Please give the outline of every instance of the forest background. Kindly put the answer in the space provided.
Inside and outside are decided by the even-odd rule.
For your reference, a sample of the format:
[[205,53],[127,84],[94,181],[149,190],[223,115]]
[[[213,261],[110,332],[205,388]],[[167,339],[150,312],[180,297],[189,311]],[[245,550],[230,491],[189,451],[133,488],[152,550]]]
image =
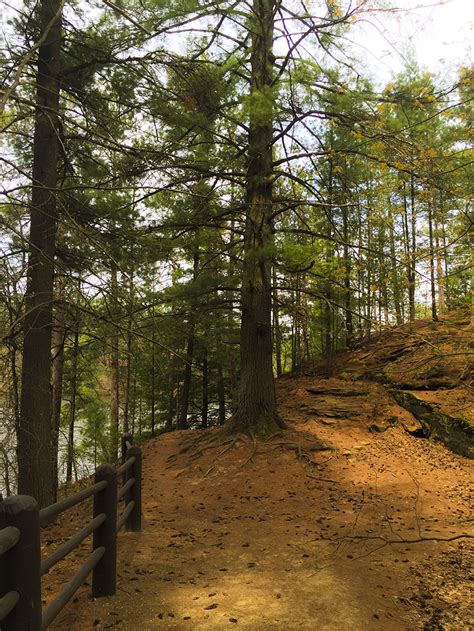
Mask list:
[[471,282],[472,113],[473,69],[467,58],[434,71],[417,63],[415,43],[392,53],[397,70],[391,75],[374,60],[385,57],[378,42],[369,57],[371,27],[378,33],[386,16],[395,21],[402,12],[388,3],[323,1],[311,2],[214,2],[142,0],[87,2],[42,1],[2,5],[6,21],[1,62],[1,159],[2,185],[0,486],[6,493],[29,492],[46,505],[54,499],[59,482],[81,478],[102,461],[115,459],[119,432],[130,431],[141,437],[176,428],[205,427],[230,421],[229,429],[266,433],[279,424],[272,378],[303,369],[308,362],[324,357],[330,374],[332,358],[341,349],[352,348],[381,329],[429,315],[436,321],[446,311],[469,305]]

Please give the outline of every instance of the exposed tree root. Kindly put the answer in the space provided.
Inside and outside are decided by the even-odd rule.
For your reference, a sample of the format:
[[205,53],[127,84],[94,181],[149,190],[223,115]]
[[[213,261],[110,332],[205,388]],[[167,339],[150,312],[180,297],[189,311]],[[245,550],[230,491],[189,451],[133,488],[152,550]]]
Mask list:
[[266,443],[268,443],[276,437],[282,435],[282,431],[280,430],[276,432],[267,437],[263,442]]
[[191,464],[201,457],[207,450],[214,448],[216,443],[222,438],[222,432],[218,432],[212,434],[202,435],[186,442],[180,450],[170,455],[167,459],[167,468],[171,467],[179,456],[188,453],[193,447],[198,449],[190,455],[191,460],[187,464]]
[[334,479],[328,478],[324,478],[307,473],[306,472],[307,477],[308,477],[317,481],[322,481],[330,483],[338,483],[338,481]]
[[[190,467],[203,457],[204,453],[219,446],[225,446],[225,448],[218,452],[212,461],[214,463],[220,457],[235,446],[238,440],[247,441],[247,436],[241,434],[222,440],[227,435],[222,432],[219,432],[204,440],[200,436],[198,439],[190,441],[182,448],[177,452],[168,457],[166,468],[170,468],[175,465],[179,455],[187,454],[192,447],[198,447],[197,451],[189,454],[189,458],[184,467],[177,475],[177,477],[181,475]],[[212,465],[206,472],[203,477],[204,478],[216,467],[213,463]]]
[[[215,468],[216,461],[233,448],[240,441],[245,442],[252,441],[251,452],[239,466],[239,469],[244,468],[248,463],[253,461],[258,451],[258,446],[261,445],[263,449],[277,449],[294,451],[300,461],[303,461],[312,467],[321,466],[311,458],[311,453],[332,450],[329,446],[312,442],[308,443],[306,435],[302,441],[284,441],[284,431],[280,430],[259,440],[259,436],[250,428],[246,432],[241,432],[231,435],[225,430],[200,435],[187,440],[176,453],[170,455],[167,459],[166,469],[176,465],[179,456],[187,454],[187,460],[182,469],[177,475],[181,475],[190,467],[202,458],[207,451],[223,447],[211,460],[210,465],[204,474],[202,479],[206,478]],[[274,441],[278,436],[280,440]]]
[[289,450],[298,452],[299,457],[303,451],[313,452],[328,451],[332,450],[332,447],[323,444],[319,445],[305,445],[304,448],[300,442],[296,443],[292,442],[286,442],[282,443],[277,443],[273,446],[273,450],[279,448],[285,450]]
[[[240,433],[233,438],[231,438],[223,442],[222,445],[229,444],[226,448],[221,451],[216,455],[216,459],[221,456],[234,447],[234,446],[242,436]],[[245,441],[245,437],[243,437],[244,439]]]
[[252,452],[249,457],[245,460],[245,462],[241,464],[239,468],[241,468],[245,467],[248,463],[248,462],[253,461],[253,457],[254,457],[257,451],[257,441],[255,436],[251,430],[250,433],[253,440],[253,448]]
[[204,479],[215,469],[215,465],[210,466],[203,476],[202,479]]
[[396,539],[389,539],[380,535],[360,535],[337,537],[325,537],[323,534],[320,539],[337,542],[348,541],[355,544],[363,541],[370,540],[382,541],[383,545],[396,544],[411,544],[427,542],[451,542],[456,540],[468,538],[470,539],[474,539],[474,534],[463,533],[449,537],[421,537],[413,539],[406,539],[402,538]]

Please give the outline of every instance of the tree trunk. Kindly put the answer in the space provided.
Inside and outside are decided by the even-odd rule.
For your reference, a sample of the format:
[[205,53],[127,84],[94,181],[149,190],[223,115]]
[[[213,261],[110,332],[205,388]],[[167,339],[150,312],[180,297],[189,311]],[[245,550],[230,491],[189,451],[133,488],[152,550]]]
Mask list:
[[281,330],[279,316],[278,293],[276,288],[277,284],[276,270],[273,266],[273,287],[274,285],[273,294],[273,330],[275,353],[276,369],[277,377],[281,377],[283,372],[282,369],[281,342]]
[[[192,370],[192,366],[194,351],[196,318],[195,317],[195,311],[196,305],[192,304],[192,307],[189,318],[189,325],[186,352],[186,362],[181,394],[181,403],[179,416],[177,425],[178,429],[187,429],[188,425],[187,418],[188,416],[190,389],[191,391]],[[194,255],[193,272],[193,278],[196,279],[198,271],[199,261],[199,253],[197,250]]]
[[62,275],[57,278],[57,298],[54,319],[52,339],[52,352],[53,356],[52,365],[52,462],[53,488],[54,502],[57,498],[58,476],[58,458],[59,436],[62,396],[64,365],[65,318],[65,279]]
[[394,306],[395,308],[397,326],[403,324],[403,317],[400,296],[400,289],[397,268],[395,244],[395,235],[393,217],[390,220],[389,228],[390,244],[391,266],[392,275],[391,275]]
[[431,300],[431,309],[432,317],[433,321],[438,321],[436,298],[435,273],[434,252],[433,222],[433,216],[431,203],[429,201],[428,206],[428,216],[429,238],[430,267]]
[[36,105],[33,147],[32,191],[30,209],[30,243],[25,300],[24,335],[21,402],[21,416],[18,437],[17,457],[18,461],[18,493],[34,496],[41,507],[54,501],[52,466],[51,416],[52,410],[51,387],[51,351],[53,283],[57,210],[56,206],[55,191],[57,185],[59,106],[59,62],[61,46],[61,0],[42,0],[39,6],[40,33],[49,28],[44,40],[39,48],[36,84]]
[[66,482],[71,482],[74,462],[74,436],[75,428],[76,408],[78,367],[79,347],[79,321],[77,318],[74,334],[74,341],[71,374],[71,388],[69,418],[68,443],[67,453],[66,474]]
[[[119,337],[115,322],[111,322],[114,329],[111,335],[110,343],[111,349],[110,364],[111,368],[110,395],[110,435],[109,460],[112,464],[117,460],[117,456],[119,433],[119,397],[120,377],[119,354]],[[117,268],[115,262],[113,262],[111,272],[111,294],[112,306],[111,313],[117,316],[118,296],[118,289]]]
[[301,337],[302,327],[301,289],[300,291],[301,279],[300,274],[295,274],[294,304],[295,304],[293,317],[294,323],[294,359],[292,369],[292,371],[301,374],[302,366],[302,341]]
[[150,394],[151,402],[151,434],[153,438],[155,436],[156,416],[156,365],[155,342],[155,311],[153,307],[152,312],[152,344],[151,367],[151,390]]
[[[4,485],[7,498],[12,495],[11,487],[10,474],[10,465],[7,452],[3,445],[0,445],[0,452],[3,458],[4,480]],[[0,502],[2,497],[2,495],[0,492]]]
[[222,425],[225,423],[226,417],[226,411],[225,388],[222,365],[220,362],[217,366],[217,392],[218,398],[219,420],[219,424]]
[[[277,414],[272,362],[271,301],[271,256],[269,252],[272,242],[272,131],[273,115],[272,106],[269,101],[266,112],[251,112],[248,142],[248,166],[246,182],[246,216],[244,240],[244,258],[241,291],[241,302],[242,314],[240,336],[240,379],[237,409],[229,422],[229,432],[250,431],[262,434],[273,433],[279,425]],[[254,21],[252,35],[251,74],[251,95],[268,94],[272,83],[272,72],[271,68],[275,1],[271,0],[253,0]]]
[[186,360],[185,369],[181,393],[181,400],[180,411],[177,425],[178,429],[188,429],[188,421],[187,421],[189,406],[189,399],[191,386],[192,372],[192,365],[194,352],[195,332],[194,314],[191,312],[186,349]]
[[208,359],[208,354],[207,349],[204,349],[204,352],[202,368],[202,409],[201,428],[204,429],[208,427],[209,396],[209,382]]
[[130,432],[130,424],[129,420],[130,408],[130,394],[131,384],[132,362],[132,335],[133,319],[134,297],[133,285],[134,279],[132,270],[130,277],[128,303],[128,322],[126,342],[126,356],[125,379],[124,395],[123,428],[124,433],[127,434]]
[[350,349],[353,345],[354,339],[354,335],[352,315],[351,304],[351,287],[350,283],[351,279],[351,262],[348,243],[349,241],[348,218],[348,211],[347,206],[344,206],[343,211],[343,227],[344,249],[344,295],[345,317],[346,339],[346,347]]
[[438,315],[442,315],[444,311],[444,281],[442,267],[442,261],[440,249],[439,228],[439,224],[436,220],[435,225],[435,235],[436,257],[436,272],[438,291],[437,290],[438,302]]
[[442,222],[442,239],[443,247],[444,269],[444,279],[445,281],[444,286],[445,306],[447,311],[449,311],[451,307],[451,292],[449,279],[448,256],[448,247],[446,231],[445,222]]
[[[373,313],[372,308],[372,267],[373,261],[372,257],[367,254],[366,260],[367,272],[367,280],[366,291],[367,301],[366,318],[367,316],[366,325],[366,336],[370,339],[372,328],[372,319],[375,319],[375,304]],[[372,246],[372,210],[369,203],[367,209],[367,252],[370,253]]]
[[[325,246],[325,255],[327,267],[326,279],[323,284],[324,307],[323,316],[323,324],[324,334],[323,351],[326,362],[326,366],[327,376],[331,376],[333,371],[333,353],[334,347],[333,324],[332,287],[332,274],[331,270],[334,253],[334,248],[332,242],[332,225],[330,216],[326,215],[327,226],[326,229],[327,238]],[[329,159],[328,190],[328,200],[333,201],[333,162]],[[331,147],[333,144],[333,140],[331,135]]]
[[176,382],[175,365],[174,356],[171,360],[170,382],[169,385],[168,408],[168,413],[165,427],[166,431],[173,431],[173,421],[175,417],[176,411],[175,380]]
[[130,408],[130,422],[129,422],[131,434],[134,435],[135,433],[136,406],[137,398],[137,379],[135,375],[133,379],[132,392],[132,400]]
[[[415,319],[415,286],[414,263],[414,257],[415,255],[411,248],[409,232],[408,204],[405,183],[403,185],[404,229],[405,250],[407,258],[407,263],[406,267],[407,271],[408,291],[409,313],[409,320],[412,321]],[[412,204],[414,204],[414,194],[413,192]],[[412,218],[413,216],[413,208],[412,210]]]
[[411,292],[410,297],[410,321],[414,321],[416,316],[415,309],[415,300],[416,278],[416,219],[415,196],[414,178],[412,174],[411,179],[411,273],[410,288]]

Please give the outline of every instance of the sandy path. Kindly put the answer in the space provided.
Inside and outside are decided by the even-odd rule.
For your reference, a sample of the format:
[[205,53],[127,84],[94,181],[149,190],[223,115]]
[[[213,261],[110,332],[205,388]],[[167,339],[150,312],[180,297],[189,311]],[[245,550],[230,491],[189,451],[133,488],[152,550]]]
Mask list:
[[[144,532],[120,535],[118,596],[92,602],[87,585],[51,629],[120,629],[124,630],[241,628],[252,630],[367,630],[400,631],[411,629],[469,630],[468,595],[469,558],[473,555],[469,540],[386,545],[379,539],[352,540],[354,536],[414,539],[425,537],[449,537],[468,531],[471,463],[436,444],[413,438],[397,427],[380,434],[369,433],[361,417],[325,424],[308,414],[300,381],[287,380],[279,386],[284,416],[292,418],[293,428],[266,445],[259,446],[251,461],[253,442],[242,440],[218,457],[224,447],[214,447],[190,465],[190,451],[168,461],[192,434],[176,431],[144,445]],[[334,448],[330,451],[309,451],[309,447],[323,442]],[[296,449],[278,443],[300,444]],[[204,434],[194,431],[196,439]]]

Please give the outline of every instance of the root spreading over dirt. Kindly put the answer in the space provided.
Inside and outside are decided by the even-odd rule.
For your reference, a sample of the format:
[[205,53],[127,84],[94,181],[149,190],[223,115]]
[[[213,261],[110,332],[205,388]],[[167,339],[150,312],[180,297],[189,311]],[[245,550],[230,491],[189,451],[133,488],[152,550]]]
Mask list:
[[[407,434],[400,423],[378,432],[379,408],[388,405],[383,417],[397,416],[409,424],[407,413],[382,397],[381,386],[367,382],[350,384],[334,379],[323,381],[308,377],[278,381],[279,411],[290,426],[262,444],[242,436],[232,440],[221,438],[218,429],[167,434],[144,444],[144,532],[120,534],[117,596],[93,601],[87,584],[51,627],[60,630],[113,629],[146,631],[156,629],[208,630],[219,629],[278,630],[399,631],[415,629],[457,631],[474,628],[469,589],[473,555],[472,538],[472,516],[469,512],[473,462],[450,452],[442,445]],[[56,592],[73,571],[70,562],[53,570],[48,578],[46,599]],[[349,397],[346,389],[358,390]]]

